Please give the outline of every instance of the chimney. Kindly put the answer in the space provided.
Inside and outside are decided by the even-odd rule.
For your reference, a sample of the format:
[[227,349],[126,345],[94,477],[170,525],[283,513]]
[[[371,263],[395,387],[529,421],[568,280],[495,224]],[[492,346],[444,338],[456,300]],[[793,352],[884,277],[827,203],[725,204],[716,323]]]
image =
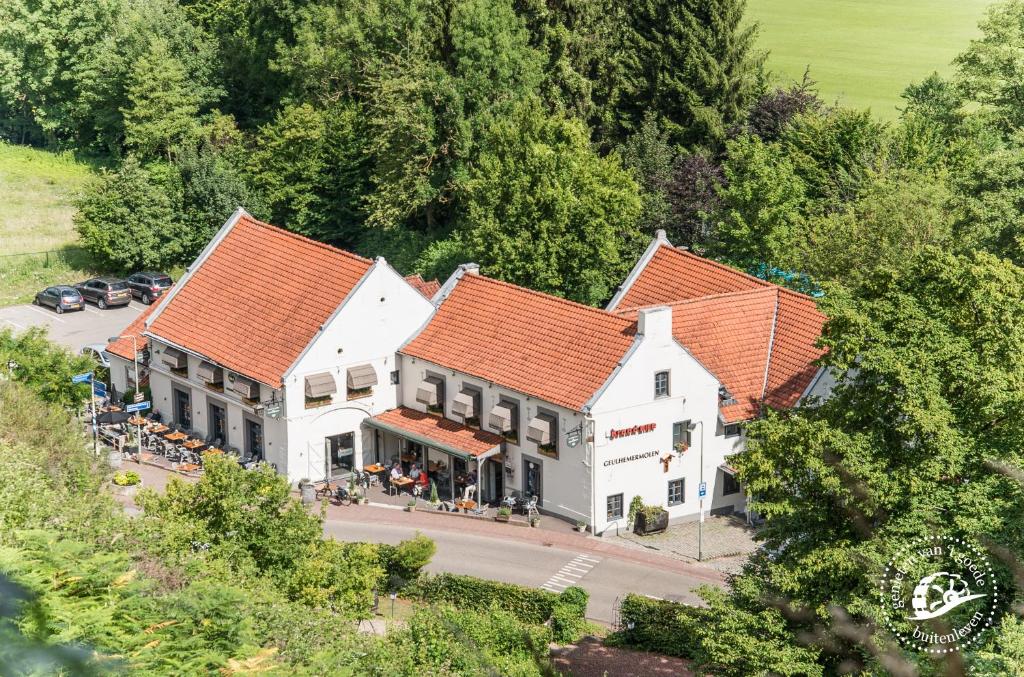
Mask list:
[[667,243],[668,241],[666,231],[663,229],[657,229],[655,234],[656,240]]
[[475,263],[466,263],[459,266],[465,274],[479,275],[480,271],[480,266]]
[[638,311],[637,326],[637,333],[643,336],[645,341],[654,341],[660,344],[666,344],[673,340],[672,327],[672,309],[666,306],[642,309]]

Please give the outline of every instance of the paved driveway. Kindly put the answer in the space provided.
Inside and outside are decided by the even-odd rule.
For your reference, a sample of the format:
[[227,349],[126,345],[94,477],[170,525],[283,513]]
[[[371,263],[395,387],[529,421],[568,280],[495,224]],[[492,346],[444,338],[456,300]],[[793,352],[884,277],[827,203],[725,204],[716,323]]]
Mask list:
[[46,327],[52,340],[69,348],[74,352],[78,352],[83,346],[94,343],[106,343],[108,338],[120,334],[135,317],[146,307],[133,300],[129,305],[101,310],[89,304],[83,312],[67,312],[58,316],[52,309],[39,307],[29,304],[0,308],[0,327],[11,327],[18,331],[37,326]]

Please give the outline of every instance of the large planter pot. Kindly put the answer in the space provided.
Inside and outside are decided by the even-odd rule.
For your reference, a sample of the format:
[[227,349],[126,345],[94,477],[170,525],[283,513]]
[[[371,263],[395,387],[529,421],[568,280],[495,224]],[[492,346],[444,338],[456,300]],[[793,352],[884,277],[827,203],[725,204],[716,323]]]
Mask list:
[[142,485],[141,480],[138,484],[121,486],[116,484],[111,483],[111,491],[116,495],[132,498],[137,494]]
[[659,512],[649,521],[644,512],[638,512],[635,518],[634,532],[639,535],[648,535],[665,531],[667,528],[669,520],[669,516],[668,512],[663,510]]
[[506,523],[510,521],[510,516],[508,515],[503,515],[499,514],[494,516],[494,518],[496,522],[502,522]]
[[309,505],[315,502],[315,487],[310,483],[300,483],[299,487],[301,503],[304,505]]
[[122,452],[118,451],[110,451],[108,455],[108,463],[111,469],[118,469],[122,467],[123,463],[123,456]]

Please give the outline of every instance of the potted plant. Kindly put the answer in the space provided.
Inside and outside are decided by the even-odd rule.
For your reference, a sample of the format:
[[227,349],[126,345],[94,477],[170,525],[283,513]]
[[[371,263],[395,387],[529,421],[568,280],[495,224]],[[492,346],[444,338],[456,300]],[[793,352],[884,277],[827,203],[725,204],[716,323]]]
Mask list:
[[434,481],[431,481],[430,486],[431,487],[430,491],[429,500],[432,506],[437,507],[440,503],[439,497],[436,484]]
[[113,480],[113,485],[115,493],[126,496],[134,496],[137,492],[142,483],[141,477],[135,471],[129,471],[125,472],[119,472],[114,475]]
[[665,531],[668,525],[668,512],[660,506],[645,506],[636,514],[634,532],[639,535],[648,535]]
[[500,506],[496,512],[495,521],[500,522],[509,522],[512,510],[507,506]]
[[412,512],[414,512],[416,507],[417,502],[416,502],[415,498],[409,500],[406,507],[407,507],[407,511]]
[[540,523],[540,516],[536,516],[531,517],[530,520],[530,526],[533,527],[538,527]]
[[627,526],[635,524],[636,516],[640,510],[644,507],[641,497],[638,495],[633,497],[630,503],[627,518]]
[[581,521],[577,521],[575,527],[576,531],[581,532],[581,533],[586,531],[587,526],[585,522]]
[[678,442],[674,444],[674,449],[681,457],[689,448],[689,444],[685,442]]

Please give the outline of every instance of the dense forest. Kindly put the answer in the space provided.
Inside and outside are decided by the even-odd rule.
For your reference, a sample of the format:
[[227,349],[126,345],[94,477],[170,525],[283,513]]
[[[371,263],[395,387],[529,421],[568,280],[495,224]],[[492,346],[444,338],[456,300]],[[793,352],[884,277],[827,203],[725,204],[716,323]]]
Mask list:
[[76,224],[88,249],[111,270],[187,263],[238,204],[279,226],[368,255],[383,255],[401,270],[444,278],[460,261],[477,260],[490,275],[595,305],[607,300],[657,227],[681,244],[756,274],[818,294],[827,316],[825,362],[842,380],[832,400],[768,416],[747,426],[748,451],[733,460],[755,511],[765,517],[764,545],[726,590],[704,593],[712,612],[686,628],[687,654],[697,667],[718,675],[925,674],[1021,674],[1024,670],[1024,625],[1018,619],[1020,593],[1002,603],[1003,620],[974,651],[943,663],[905,651],[877,623],[877,575],[892,550],[909,538],[949,528],[987,545],[1006,589],[1022,578],[1024,326],[1024,1],[995,3],[948,78],[926,73],[906,87],[901,117],[890,124],[819,98],[812,79],[774,87],[740,0],[195,0],[10,0],[0,5],[0,135],[13,141],[108,157],[109,169],[81,196]]

